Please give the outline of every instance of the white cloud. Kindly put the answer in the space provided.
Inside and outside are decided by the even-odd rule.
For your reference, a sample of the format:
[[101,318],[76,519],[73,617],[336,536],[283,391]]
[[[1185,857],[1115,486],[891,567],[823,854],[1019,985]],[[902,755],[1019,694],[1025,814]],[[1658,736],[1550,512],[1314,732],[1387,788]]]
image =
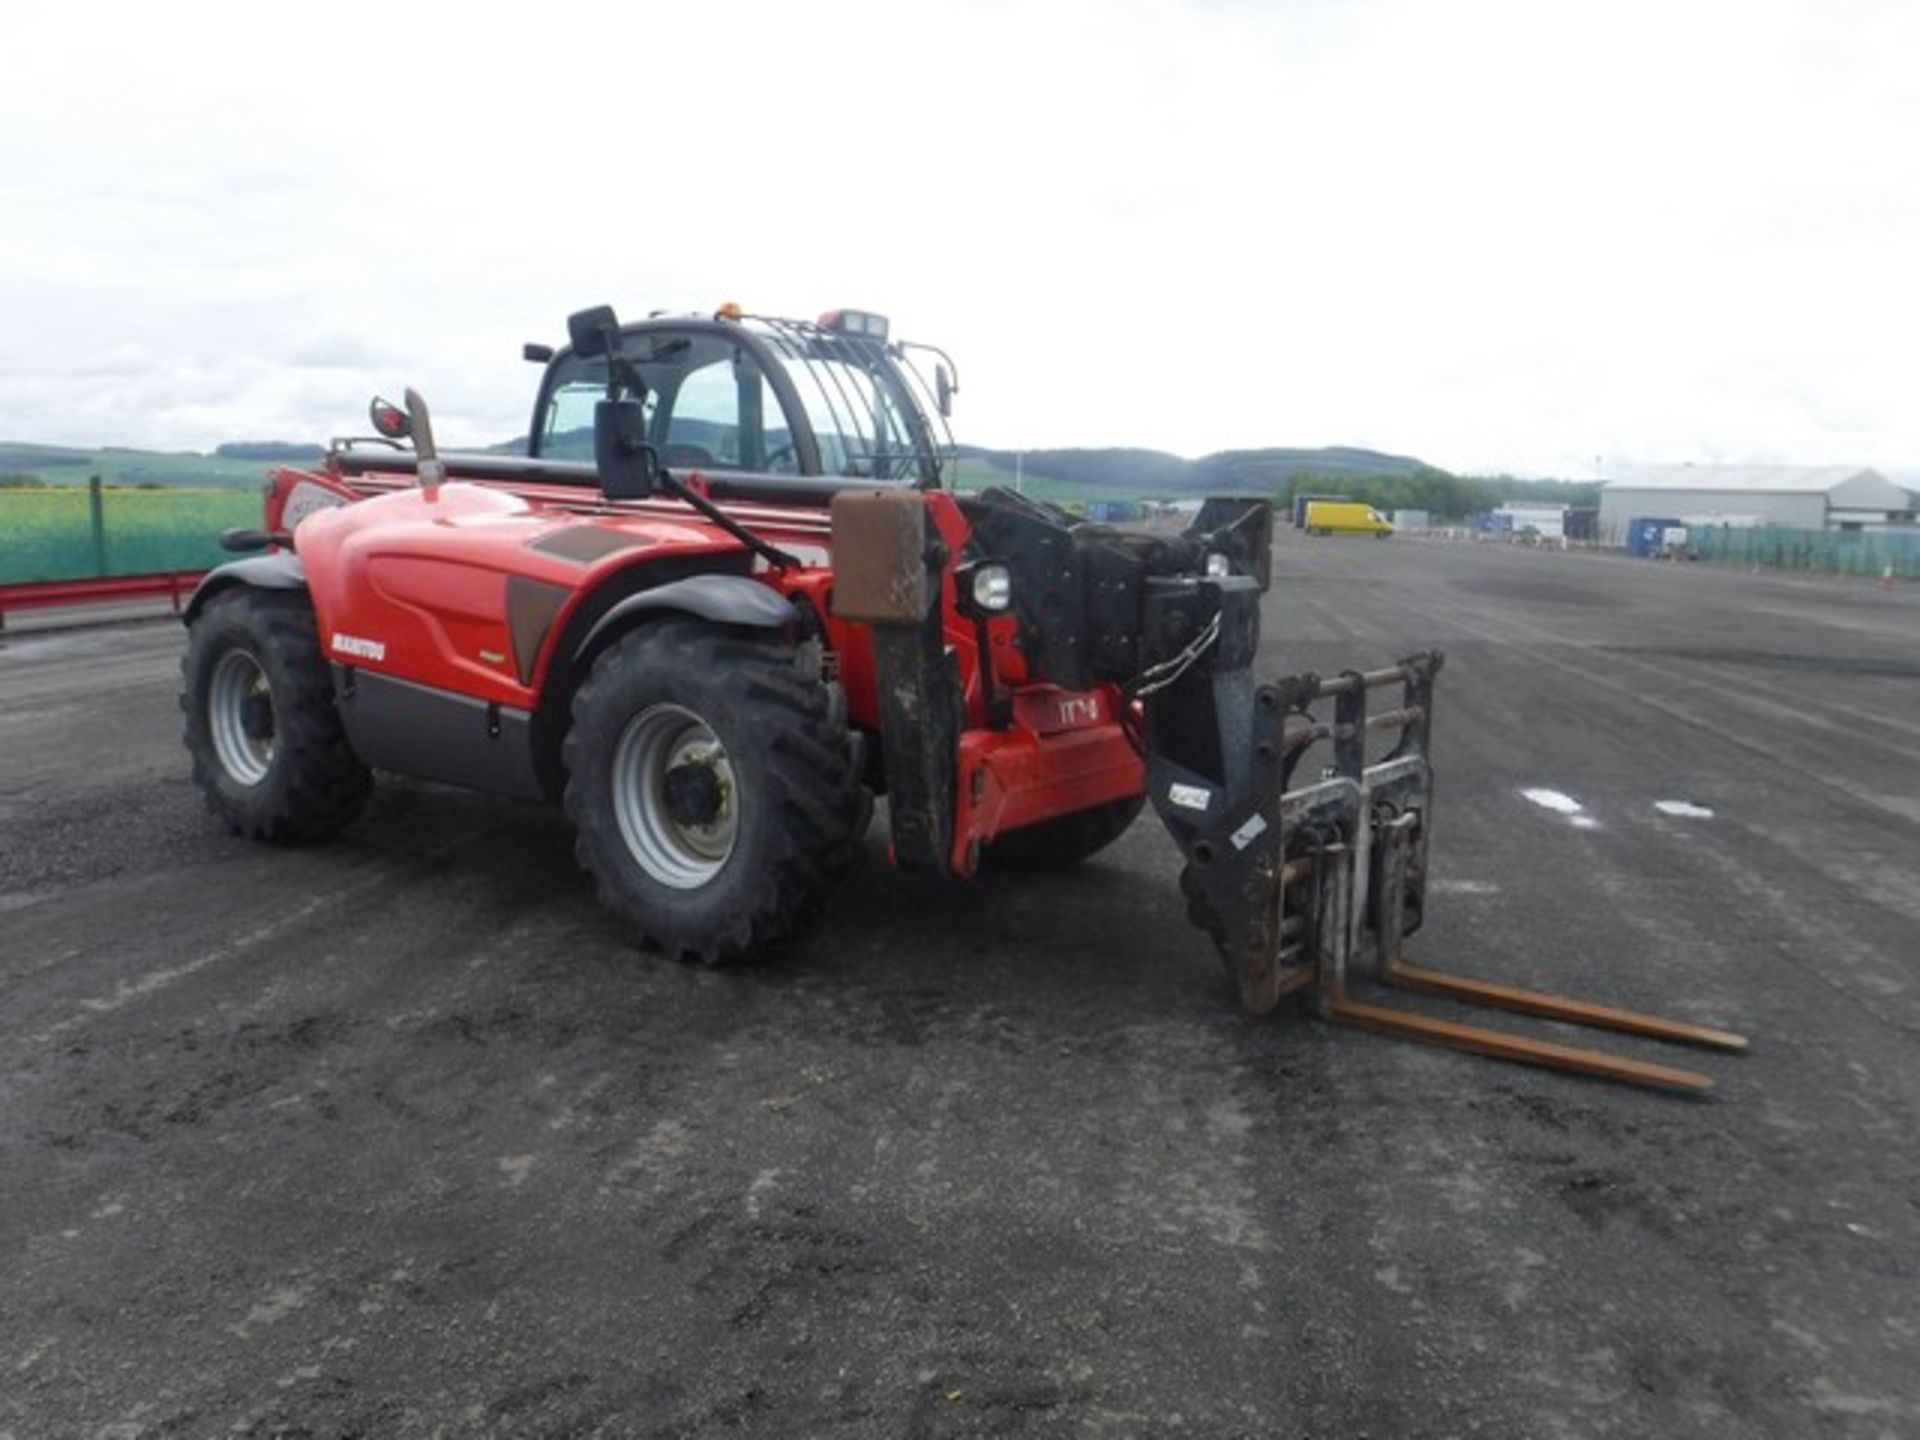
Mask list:
[[1773,458],[1909,465],[1920,459],[1912,256],[1920,253],[1920,94],[1911,74],[1920,14],[1899,3],[1358,3],[757,4],[526,9],[345,4],[307,10],[194,3],[100,11],[15,0],[0,17],[0,48],[19,58],[0,110],[0,437],[188,445],[241,437],[316,438],[354,425],[369,393],[414,383],[435,399],[456,442],[523,430],[534,374],[516,358],[521,339],[557,337],[566,311],[605,299],[630,312],[740,300],[759,310],[807,314],[844,302],[888,311],[902,332],[942,342],[963,364],[962,435],[989,444],[1148,444],[1190,453],[1260,443],[1378,445],[1458,468],[1589,474],[1595,461]]

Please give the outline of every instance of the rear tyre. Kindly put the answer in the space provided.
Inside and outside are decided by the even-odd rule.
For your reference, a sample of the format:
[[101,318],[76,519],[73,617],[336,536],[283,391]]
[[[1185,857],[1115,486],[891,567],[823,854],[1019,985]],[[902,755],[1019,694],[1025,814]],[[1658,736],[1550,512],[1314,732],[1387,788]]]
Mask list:
[[602,652],[575,699],[564,755],[568,776],[564,805],[577,830],[577,858],[596,879],[602,902],[631,922],[645,943],[679,957],[718,965],[797,932],[814,917],[831,887],[858,864],[872,801],[861,783],[861,748],[847,727],[840,689],[822,678],[819,644],[793,645],[677,617],[646,624]]
[[983,848],[982,860],[999,868],[1047,871],[1064,869],[1084,861],[1117,840],[1131,825],[1144,806],[1145,796],[1140,794],[1005,833]]
[[328,665],[321,652],[312,608],[305,594],[238,587],[213,596],[193,622],[183,668],[184,741],[193,761],[193,776],[212,812],[238,833],[269,843],[297,843],[331,836],[357,817],[372,789],[371,771],[356,758],[340,721]]

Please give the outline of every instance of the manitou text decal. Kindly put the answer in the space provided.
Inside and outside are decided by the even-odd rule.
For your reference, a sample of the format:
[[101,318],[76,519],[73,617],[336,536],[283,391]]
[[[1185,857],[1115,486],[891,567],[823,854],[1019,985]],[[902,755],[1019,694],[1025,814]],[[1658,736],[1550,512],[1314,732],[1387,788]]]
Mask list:
[[1100,706],[1098,697],[1093,694],[1062,699],[1058,702],[1059,712],[1059,723],[1062,728],[1073,728],[1080,725],[1097,723],[1100,718]]
[[384,642],[377,641],[335,632],[331,638],[332,649],[337,653],[374,661],[384,660],[385,650]]
[[1099,692],[1066,692],[1050,686],[1039,686],[1016,694],[1014,700],[1015,710],[1021,724],[1044,736],[1091,728],[1108,722],[1111,707],[1104,703]]

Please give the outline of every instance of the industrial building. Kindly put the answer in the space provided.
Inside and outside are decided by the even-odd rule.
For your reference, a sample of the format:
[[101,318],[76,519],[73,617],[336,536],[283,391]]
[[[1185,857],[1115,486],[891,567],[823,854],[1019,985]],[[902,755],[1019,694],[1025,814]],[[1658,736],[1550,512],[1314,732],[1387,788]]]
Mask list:
[[1600,519],[1601,537],[1615,544],[1624,544],[1632,519],[1655,516],[1687,526],[1773,526],[1809,530],[1863,530],[1915,524],[1915,498],[1873,469],[1843,466],[1749,466],[1669,465],[1632,468],[1602,481]]

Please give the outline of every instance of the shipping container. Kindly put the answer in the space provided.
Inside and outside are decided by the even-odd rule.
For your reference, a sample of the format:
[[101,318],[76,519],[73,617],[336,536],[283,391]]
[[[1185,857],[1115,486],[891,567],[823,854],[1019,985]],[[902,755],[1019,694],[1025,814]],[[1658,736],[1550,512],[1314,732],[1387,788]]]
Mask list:
[[1657,517],[1637,516],[1629,520],[1626,548],[1630,554],[1644,558],[1656,557],[1664,553],[1667,547],[1669,530],[1679,530],[1684,538],[1684,527],[1679,519],[1671,517]]

